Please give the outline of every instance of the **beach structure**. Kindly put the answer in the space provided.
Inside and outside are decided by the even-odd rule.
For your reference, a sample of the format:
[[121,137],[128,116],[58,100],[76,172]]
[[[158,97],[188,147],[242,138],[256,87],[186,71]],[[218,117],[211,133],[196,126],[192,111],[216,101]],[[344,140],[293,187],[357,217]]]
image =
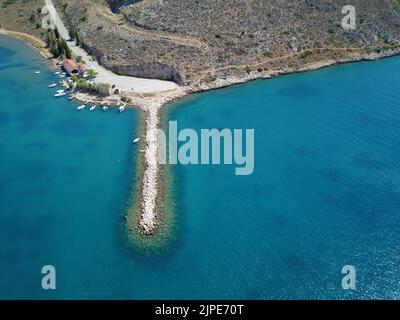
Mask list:
[[73,60],[69,59],[64,59],[61,64],[62,64],[62,67],[68,75],[69,76],[77,76],[80,74],[80,70],[79,67]]
[[84,75],[85,73],[86,72],[91,69],[87,66],[87,65],[83,63],[79,63],[78,66],[78,70],[79,68],[80,75]]

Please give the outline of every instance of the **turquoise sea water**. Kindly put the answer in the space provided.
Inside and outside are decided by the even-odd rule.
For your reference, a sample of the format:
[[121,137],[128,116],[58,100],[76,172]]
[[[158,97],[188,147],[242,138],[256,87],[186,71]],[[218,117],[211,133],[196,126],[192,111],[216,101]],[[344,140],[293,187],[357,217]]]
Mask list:
[[[47,86],[53,76],[41,60],[31,61],[37,54],[17,40],[0,36],[0,298],[47,298],[176,299],[218,298],[247,299],[302,299],[400,298],[400,215],[400,73],[400,58],[334,67],[316,72],[292,75],[195,95],[169,108],[168,119],[177,121],[180,128],[255,128],[255,173],[249,177],[236,177],[232,166],[177,166],[174,170],[179,233],[173,247],[162,256],[144,257],[128,248],[123,234],[124,212],[134,171],[133,155],[139,151],[131,143],[138,120],[138,112],[76,112],[74,103],[53,99]],[[48,263],[57,268],[57,290],[49,293],[41,289],[41,267]],[[357,290],[349,293],[341,289],[341,267],[354,264],[357,271]],[[33,74],[36,69],[43,71],[40,75]]]

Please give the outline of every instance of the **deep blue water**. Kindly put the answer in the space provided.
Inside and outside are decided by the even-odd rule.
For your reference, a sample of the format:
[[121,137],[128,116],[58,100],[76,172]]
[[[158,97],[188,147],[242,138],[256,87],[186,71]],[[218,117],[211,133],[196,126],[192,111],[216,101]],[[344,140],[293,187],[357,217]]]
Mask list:
[[[53,98],[47,86],[53,79],[52,73],[33,51],[17,40],[0,36],[0,298],[47,298],[176,299],[198,298],[293,299],[400,298],[399,254],[400,240],[400,73],[400,58],[334,67],[316,72],[292,75],[196,95],[170,107],[169,119],[178,121],[180,128],[255,128],[255,173],[249,177],[236,177],[232,166],[179,166],[174,169],[179,232],[173,248],[161,257],[143,258],[127,247],[123,233],[124,212],[134,171],[134,154],[138,152],[132,144],[138,118],[138,112],[76,112],[74,103]],[[41,290],[41,267],[48,263],[57,268],[57,291],[49,292]],[[341,289],[341,268],[349,263],[357,269],[357,290],[349,293]],[[33,74],[36,69],[43,71],[40,75]]]

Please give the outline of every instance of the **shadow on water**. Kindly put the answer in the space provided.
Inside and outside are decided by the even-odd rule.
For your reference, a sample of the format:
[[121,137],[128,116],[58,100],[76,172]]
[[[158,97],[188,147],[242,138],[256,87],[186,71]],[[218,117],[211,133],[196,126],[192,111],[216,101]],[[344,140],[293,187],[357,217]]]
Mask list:
[[51,145],[47,142],[41,141],[33,141],[35,142],[30,142],[25,145],[26,148],[37,150],[41,150],[49,147]]
[[317,87],[304,83],[303,83],[296,81],[295,83],[287,85],[277,90],[276,93],[281,96],[289,98],[297,101],[311,98],[312,97],[318,96],[321,94]]
[[100,128],[95,129],[86,125],[84,121],[77,117],[73,117],[69,118],[63,119],[57,121],[50,126],[49,129],[58,135],[62,136],[67,135],[72,136],[76,136],[78,137],[82,135],[88,136],[89,135],[95,135]]
[[9,64],[4,66],[0,66],[0,72],[3,71],[5,71],[9,69],[19,68],[23,67],[27,67],[27,65],[23,63],[16,63],[14,64]]
[[29,161],[31,162],[26,162],[18,166],[18,168],[16,171],[26,179],[30,179],[36,181],[40,179],[44,179],[48,176],[49,170],[50,172],[48,165],[41,161]]
[[287,217],[285,215],[281,214],[276,214],[271,217],[273,225],[279,229],[283,229],[287,227],[289,225],[289,221]]
[[26,108],[18,113],[14,118],[18,122],[20,131],[28,131],[43,130],[43,125],[45,122],[46,117],[48,117],[48,112],[43,108],[39,105],[33,105],[27,108]]
[[353,158],[354,162],[359,166],[372,170],[381,171],[389,168],[389,167],[385,162],[380,159],[379,160],[379,155],[366,153],[362,153],[357,155]]
[[322,175],[325,179],[325,180],[331,183],[339,183],[341,179],[341,175],[339,171],[335,169],[329,169],[323,172],[322,171]]
[[16,51],[10,49],[5,47],[0,47],[0,65],[4,64],[8,64],[11,60],[12,62],[13,57],[16,53]]
[[7,125],[10,121],[12,117],[7,113],[3,112],[0,112],[0,126],[2,126]]

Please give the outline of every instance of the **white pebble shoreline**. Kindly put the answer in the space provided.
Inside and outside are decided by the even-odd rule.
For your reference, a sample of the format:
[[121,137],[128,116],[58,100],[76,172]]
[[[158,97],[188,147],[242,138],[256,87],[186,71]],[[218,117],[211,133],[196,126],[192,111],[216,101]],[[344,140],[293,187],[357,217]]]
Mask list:
[[156,204],[158,189],[158,135],[158,108],[150,108],[148,111],[148,115],[146,121],[146,139],[145,162],[145,169],[143,183],[143,191],[141,203],[142,214],[141,215],[140,226],[145,234],[151,234],[154,230],[156,226],[156,220],[157,216],[156,209]]

